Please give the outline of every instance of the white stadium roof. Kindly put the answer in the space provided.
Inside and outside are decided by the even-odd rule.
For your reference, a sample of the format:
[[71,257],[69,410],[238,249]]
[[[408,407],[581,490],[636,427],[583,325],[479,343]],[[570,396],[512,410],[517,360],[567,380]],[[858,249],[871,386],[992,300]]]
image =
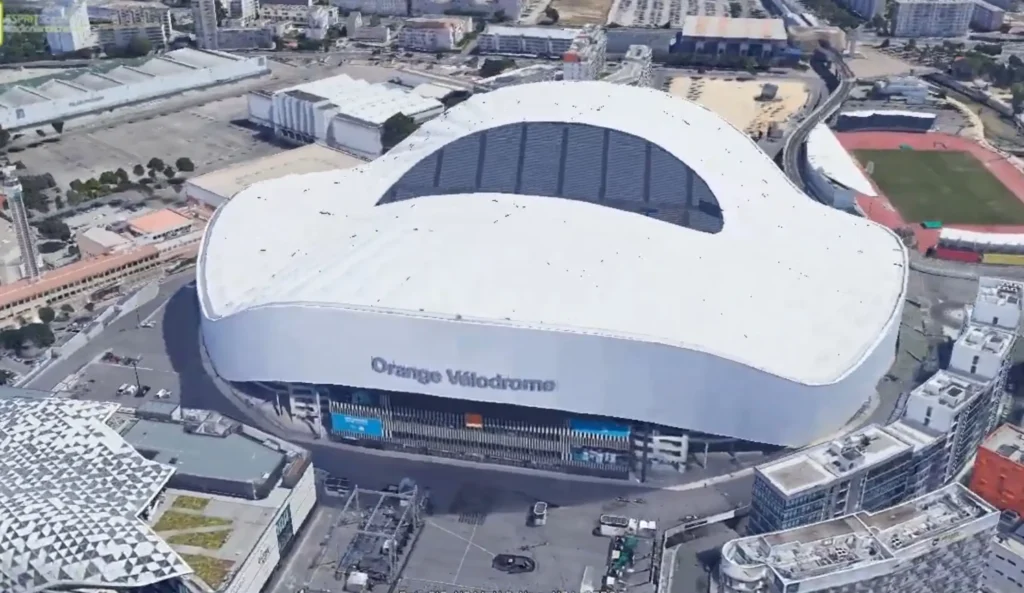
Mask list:
[[[880,225],[820,205],[804,195],[750,139],[705,107],[655,90],[593,82],[546,82],[520,85],[477,96],[425,125],[404,143],[376,161],[349,170],[289,176],[252,185],[219,210],[204,239],[199,282],[205,316],[215,321],[250,309],[288,305],[374,311],[639,340],[706,352],[805,384],[829,384],[842,378],[872,351],[902,302],[907,253],[897,236]],[[704,232],[602,205],[570,199],[503,193],[433,196],[376,205],[405,173],[446,145],[480,130],[533,122],[563,122],[627,134],[648,141],[695,171],[718,201],[724,222],[719,233]],[[531,179],[545,163],[535,163],[533,172],[520,168],[522,178]],[[602,179],[600,159],[590,173]]]
[[137,516],[158,495],[175,469],[144,458],[104,422],[120,407],[116,404],[61,399],[0,397],[0,477],[0,591],[13,593],[36,590],[49,584],[92,589],[139,587],[193,572],[181,557]]
[[870,181],[850,154],[842,145],[838,138],[826,124],[820,123],[814,127],[808,137],[806,147],[809,165],[814,168],[820,169],[826,177],[848,188],[868,197],[876,197],[877,193]]

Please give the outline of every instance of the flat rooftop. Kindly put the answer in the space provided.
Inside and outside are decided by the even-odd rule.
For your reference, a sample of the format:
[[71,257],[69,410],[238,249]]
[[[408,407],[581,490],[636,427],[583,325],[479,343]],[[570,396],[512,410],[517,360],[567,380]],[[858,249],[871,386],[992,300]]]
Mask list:
[[96,208],[65,218],[64,221],[73,232],[85,227],[103,227],[126,221],[147,212],[152,212],[151,208],[145,208],[133,211],[120,207],[107,205],[103,205]]
[[688,16],[683,20],[682,35],[686,37],[717,39],[784,41],[788,39],[783,19],[736,18],[712,16]]
[[956,347],[983,353],[990,353],[1001,358],[1007,356],[1014,343],[1016,336],[1014,332],[988,325],[976,324],[971,324],[964,333],[956,342]]
[[190,179],[186,183],[186,193],[190,185],[215,194],[226,200],[253,184],[263,181],[293,175],[348,169],[363,163],[364,161],[348,154],[317,144],[312,144],[237,164]]
[[521,27],[502,25],[488,25],[483,34],[486,35],[494,35],[504,37],[529,37],[545,39],[551,39],[572,40],[580,33],[579,29],[532,27]]
[[1024,283],[1007,279],[991,277],[983,277],[979,279],[979,286],[976,298],[976,302],[980,302],[999,305],[1012,305],[1017,307],[1021,307],[1021,297],[1024,292]]
[[337,108],[337,114],[361,121],[379,125],[397,113],[413,116],[433,110],[443,110],[443,106],[439,101],[431,99],[388,85],[372,83],[341,74],[277,91],[311,103],[318,103],[325,101]]
[[926,398],[933,401],[932,403],[955,410],[964,406],[986,385],[962,375],[952,373],[944,369],[939,371],[911,392],[911,397]]
[[838,440],[822,444],[767,465],[762,466],[756,469],[777,488],[788,496],[818,486],[830,483],[837,478],[874,466],[912,449],[911,445],[877,425],[870,425]]
[[1011,424],[1006,423],[999,427],[984,440],[981,446],[986,449],[996,453],[1018,464],[1024,465],[1024,430]]
[[862,512],[790,530],[735,540],[723,546],[723,560],[746,566],[766,566],[784,583],[801,581],[860,568],[903,556],[912,557],[907,549],[931,539],[937,545],[952,533],[961,532],[971,534],[994,528],[998,521],[998,511],[957,482],[913,500],[876,513]]
[[224,437],[212,436],[187,432],[182,424],[162,422],[140,419],[123,433],[124,440],[154,460],[175,467],[177,471],[189,475],[208,477],[241,482],[262,483],[284,460],[284,454],[239,434],[230,434]]
[[192,220],[174,210],[168,208],[164,208],[130,219],[128,223],[130,228],[134,231],[141,234],[148,235],[158,234],[191,225]]

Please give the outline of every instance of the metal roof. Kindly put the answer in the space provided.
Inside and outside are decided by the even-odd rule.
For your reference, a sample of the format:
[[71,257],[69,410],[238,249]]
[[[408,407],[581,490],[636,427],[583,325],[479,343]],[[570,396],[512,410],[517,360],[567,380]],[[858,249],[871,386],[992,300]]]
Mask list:
[[540,27],[496,25],[487,25],[483,35],[493,35],[501,37],[525,37],[547,39],[551,39],[572,40],[580,33],[580,29],[561,28],[553,27],[552,28]]
[[810,166],[815,169],[820,169],[826,177],[860,194],[871,197],[876,197],[877,193],[866,175],[827,125],[819,122],[812,130],[808,137],[806,148]]
[[80,587],[101,589],[139,587],[193,572],[178,554],[137,517],[173,475],[175,469],[144,458],[104,422],[119,408],[117,404],[50,398],[0,398],[0,432],[3,436],[0,458],[0,590],[14,593],[31,590],[48,584],[75,583]]
[[[206,229],[198,274],[203,314],[215,320],[261,307],[333,307],[437,318],[457,318],[482,324],[640,340],[705,352],[810,385],[835,382],[860,365],[900,307],[907,274],[907,251],[892,230],[819,204],[801,192],[751,139],[707,108],[656,90],[594,82],[543,82],[514,86],[475,96],[426,124],[403,143],[374,162],[347,170],[288,177],[254,184],[222,207]],[[608,163],[609,176],[602,175],[602,157],[579,149],[590,145],[583,139],[565,149],[582,165],[572,172],[574,183],[594,188],[606,177],[620,187],[630,171],[644,171],[645,141],[658,159],[658,170],[675,172],[681,162],[706,184],[693,190],[692,201],[718,200],[724,225],[719,232],[703,232],[593,202],[554,198],[524,190],[462,191],[377,205],[404,175],[448,145],[477,132],[521,124],[559,124],[581,124],[598,143],[605,131],[626,134],[638,161]],[[507,178],[519,175],[502,144],[488,140],[486,171]],[[481,148],[461,147],[445,153],[444,162],[467,158],[468,183],[478,176]],[[520,176],[527,181],[548,178],[557,164],[540,153]],[[541,129],[558,147],[565,135]],[[684,174],[672,191],[677,195],[691,176]],[[501,289],[479,279],[501,277]],[[634,205],[645,206],[635,183]]]
[[714,16],[688,16],[683,19],[682,31],[683,37],[689,37],[719,39],[786,41],[788,39],[784,21],[780,19],[735,18]]
[[280,90],[278,93],[297,93],[297,98],[313,102],[320,100],[326,100],[337,108],[338,114],[377,125],[383,124],[387,119],[400,112],[408,116],[413,116],[427,111],[444,109],[439,101],[385,85],[355,79],[343,74]]

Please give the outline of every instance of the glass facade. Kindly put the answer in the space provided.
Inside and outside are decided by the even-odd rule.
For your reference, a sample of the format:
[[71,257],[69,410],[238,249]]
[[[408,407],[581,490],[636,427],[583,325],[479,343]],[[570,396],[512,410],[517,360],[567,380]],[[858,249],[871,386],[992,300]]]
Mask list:
[[639,137],[608,129],[583,124],[541,122],[512,124],[474,133],[452,142],[420,161],[386,192],[379,204],[436,195],[485,192],[545,196],[589,202],[644,215],[706,233],[716,233],[722,230],[724,222],[720,205],[703,179],[684,163],[656,145]]

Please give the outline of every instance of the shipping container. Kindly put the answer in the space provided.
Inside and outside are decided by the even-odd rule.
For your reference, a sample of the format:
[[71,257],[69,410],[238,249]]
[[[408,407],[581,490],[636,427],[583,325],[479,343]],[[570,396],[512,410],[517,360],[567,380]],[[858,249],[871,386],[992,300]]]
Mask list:
[[943,247],[936,247],[934,251],[934,256],[939,259],[951,261],[955,261],[971,263],[981,263],[981,254],[976,252],[954,249]]
[[1024,266],[1024,255],[1014,254],[987,253],[982,256],[982,262],[987,264],[1002,265]]

